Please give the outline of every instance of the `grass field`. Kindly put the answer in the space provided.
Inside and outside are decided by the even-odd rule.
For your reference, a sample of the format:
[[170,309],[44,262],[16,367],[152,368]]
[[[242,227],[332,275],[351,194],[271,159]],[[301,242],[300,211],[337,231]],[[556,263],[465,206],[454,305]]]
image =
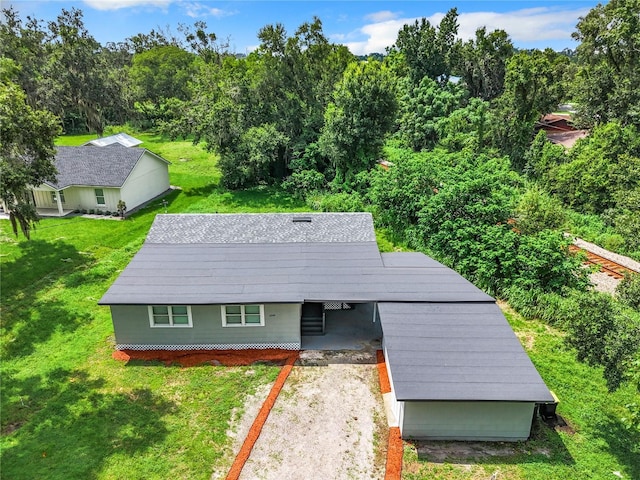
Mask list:
[[[111,359],[114,343],[109,308],[96,306],[99,299],[141,245],[155,215],[166,210],[158,203],[143,209],[126,221],[98,220],[79,217],[41,220],[30,241],[14,238],[7,221],[0,221],[2,333],[1,338],[1,375],[2,479],[166,479],[207,479],[230,464],[230,445],[226,433],[233,411],[241,411],[245,395],[275,378],[279,368],[264,365],[234,368],[210,366],[183,368],[143,362],[125,364]],[[405,478],[480,479],[499,471],[498,479],[603,479],[640,478],[640,448],[638,436],[623,426],[624,405],[637,399],[629,387],[609,395],[598,371],[580,364],[562,347],[561,334],[537,322],[527,322],[511,312],[508,317],[549,387],[561,398],[559,411],[576,433],[556,432],[538,424],[532,441],[516,445],[517,452],[509,456],[467,460],[468,466],[455,463],[434,464],[418,458],[411,444],[405,450]],[[171,184],[181,187],[168,197],[167,212],[259,212],[307,210],[305,205],[276,189],[262,188],[230,193],[220,188],[215,156],[186,141],[172,142],[151,134],[140,134],[144,146],[170,160]],[[64,137],[63,143],[76,146],[93,137]],[[393,247],[383,238],[386,250]]]

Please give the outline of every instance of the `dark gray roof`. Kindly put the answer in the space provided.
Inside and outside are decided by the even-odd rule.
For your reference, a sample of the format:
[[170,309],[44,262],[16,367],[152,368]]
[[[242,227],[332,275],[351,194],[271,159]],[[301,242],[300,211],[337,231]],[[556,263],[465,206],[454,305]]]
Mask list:
[[[362,213],[320,214],[174,215],[158,215],[143,246],[101,300],[100,304],[130,304],[175,303],[204,304],[227,303],[330,301],[494,301],[490,297],[455,272],[421,254],[392,253],[381,256],[376,243],[371,215]],[[311,216],[311,223],[293,223],[292,218]]]
[[378,306],[389,367],[397,399],[401,401],[423,400],[432,401],[511,401],[546,402],[553,401],[550,393],[496,303],[379,303]]
[[58,147],[55,159],[55,165],[58,171],[57,182],[45,182],[46,185],[58,190],[71,186],[121,187],[124,183],[135,166],[146,150],[142,148],[128,148],[116,143],[105,147],[91,146],[90,145],[73,147]]

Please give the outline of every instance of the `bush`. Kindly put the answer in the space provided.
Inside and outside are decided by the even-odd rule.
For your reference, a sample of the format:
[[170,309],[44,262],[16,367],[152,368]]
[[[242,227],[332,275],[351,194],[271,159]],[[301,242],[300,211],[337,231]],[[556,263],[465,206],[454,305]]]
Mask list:
[[323,190],[326,186],[326,180],[323,174],[317,171],[311,170],[303,170],[292,173],[282,184],[282,187],[296,196],[300,198],[305,198],[309,194]]
[[365,204],[363,198],[357,192],[349,193],[342,193],[309,196],[307,199],[307,203],[312,209],[324,212],[361,212],[366,210]]
[[626,274],[622,281],[619,284],[616,289],[616,294],[619,301],[640,313],[640,274]]
[[535,184],[528,187],[524,194],[522,195],[516,208],[516,218],[517,228],[524,234],[533,234],[546,229],[557,229],[561,228],[566,219],[563,206],[557,199],[551,197],[542,189]]

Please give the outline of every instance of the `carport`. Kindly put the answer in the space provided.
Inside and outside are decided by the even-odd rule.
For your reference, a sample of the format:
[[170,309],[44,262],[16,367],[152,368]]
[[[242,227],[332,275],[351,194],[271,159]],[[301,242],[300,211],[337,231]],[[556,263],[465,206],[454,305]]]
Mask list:
[[301,350],[360,350],[370,348],[381,349],[382,330],[378,319],[377,319],[375,303],[371,302],[363,303],[329,302],[333,304],[343,304],[344,308],[327,308],[324,312],[324,327],[322,335],[301,335]]

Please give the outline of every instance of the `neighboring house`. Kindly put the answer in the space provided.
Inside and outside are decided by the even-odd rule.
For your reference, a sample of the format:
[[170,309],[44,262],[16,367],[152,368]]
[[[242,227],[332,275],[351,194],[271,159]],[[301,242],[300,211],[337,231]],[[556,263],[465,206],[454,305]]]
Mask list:
[[116,212],[119,200],[123,200],[130,210],[170,189],[168,169],[169,162],[157,155],[143,148],[127,147],[115,143],[105,147],[90,146],[58,147],[54,162],[58,173],[56,182],[47,182],[33,189],[33,197],[37,209],[63,216],[75,210],[95,210]]
[[143,246],[98,303],[110,306],[117,349],[149,350],[303,348],[307,334],[325,332],[324,310],[346,304],[358,311],[362,303],[373,312],[371,321],[380,322],[392,389],[392,406],[404,438],[517,441],[528,439],[536,404],[553,402],[553,398],[493,299],[452,270],[422,254],[413,252],[379,253],[370,213],[316,213],[312,214],[177,214],[157,216]]
[[83,145],[103,146],[107,146],[116,143],[126,147],[135,147],[143,143],[142,141],[125,133],[119,133],[117,134],[92,140]]
[[536,132],[540,130],[544,130],[548,139],[553,143],[561,145],[567,148],[572,148],[578,140],[587,136],[588,130],[580,130],[575,127],[571,121],[571,114],[548,114],[541,117],[541,119],[536,123],[535,128]]
[[547,114],[542,116],[536,124],[536,130],[544,130],[548,132],[569,131],[573,131],[577,130],[571,122],[571,114]]

